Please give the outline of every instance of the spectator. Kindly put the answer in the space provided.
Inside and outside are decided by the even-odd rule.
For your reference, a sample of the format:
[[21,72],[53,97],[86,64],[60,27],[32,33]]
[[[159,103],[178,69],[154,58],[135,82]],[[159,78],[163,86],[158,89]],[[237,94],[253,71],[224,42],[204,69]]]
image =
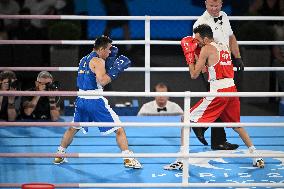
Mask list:
[[[19,115],[20,99],[21,98],[15,98],[15,96],[8,96],[10,97],[4,96],[0,96],[0,120],[13,121],[15,121],[18,115]],[[14,72],[10,71],[2,71],[0,74],[0,83],[1,87],[0,90],[3,91],[13,91],[18,90],[18,84],[17,80],[16,75]]]
[[70,15],[74,14],[74,4],[73,0],[57,0],[55,5],[56,13],[56,14],[61,15]]
[[[260,11],[260,14],[263,16],[280,16],[281,14],[281,9],[283,9],[284,7],[284,1],[282,0],[264,0],[263,5]],[[276,21],[267,21],[266,24],[270,26],[273,26],[278,24],[282,22]]]
[[[23,8],[27,8],[29,9],[31,14],[34,15],[51,15],[55,14],[55,12],[56,0],[47,0],[49,1],[43,0],[25,0],[25,2]],[[47,27],[47,23],[46,20],[36,19],[34,19],[31,21],[32,25],[33,25],[38,28],[45,28]]]
[[[15,15],[19,13],[20,9],[19,5],[18,4],[15,0],[1,0],[0,3],[0,15]],[[5,19],[4,22],[5,29],[9,31],[11,29],[17,26],[17,20],[7,19]]]
[[[27,19],[23,19],[19,21],[18,27],[17,27],[11,31],[11,39],[16,40],[29,40],[44,39],[44,38],[40,29],[37,28],[33,25],[31,23],[32,20]],[[30,9],[26,8],[23,8],[20,12],[21,15],[29,15],[31,14]],[[28,45],[23,48],[30,48],[29,45]],[[39,48],[37,47],[36,47],[37,49]]]
[[[156,99],[143,105],[138,113],[138,115],[142,116],[157,115],[182,115],[183,113],[183,111],[179,105],[173,102],[169,101],[169,97],[159,96],[158,96],[154,98]],[[166,84],[162,83],[158,83],[155,87],[155,92],[168,92],[169,90],[168,86]]]
[[[242,22],[236,31],[238,36],[239,40],[248,41],[256,41],[260,40],[267,41],[273,40],[273,30],[269,25],[268,27],[268,22],[262,21],[254,22],[256,21],[248,21],[246,22]],[[264,0],[250,0],[248,11],[246,14],[248,16],[261,16],[261,12],[263,8],[263,6]],[[249,46],[251,47],[245,47],[246,49],[251,48],[261,48],[258,46],[259,47],[253,46]],[[262,48],[265,47],[264,45]],[[254,32],[257,31],[259,32]]]
[[262,8],[260,11],[261,13],[261,15],[266,16],[279,16],[281,13],[281,9],[284,8],[284,4],[283,0],[264,0]]
[[20,8],[21,9],[22,9],[25,2],[25,0],[15,0],[18,4]]
[[[129,13],[126,2],[123,0],[114,0],[116,1],[110,0],[102,0],[103,3],[105,7],[107,17],[108,16],[129,16]],[[123,29],[124,37],[125,40],[130,40],[130,36],[129,25],[128,20],[108,20],[106,26],[104,33],[104,35],[109,36],[111,36],[111,31],[116,28],[121,28]],[[126,48],[126,50],[131,50],[131,45],[127,45]]]
[[[276,67],[284,67],[284,47],[283,45],[279,46],[281,45],[277,46],[273,46],[272,48],[273,58],[274,58],[272,64]],[[274,26],[275,32],[276,41],[283,41],[284,39],[284,24],[279,24]],[[283,92],[284,90],[284,76],[283,72],[276,72],[276,76],[278,83],[279,91]],[[282,9],[281,12],[281,16],[284,16],[284,9]],[[283,96],[281,99],[284,100]]]
[[[24,97],[22,101],[23,111],[23,118],[28,119],[33,119],[46,120],[57,121],[60,117],[60,108],[58,102],[60,100],[56,100],[56,96],[45,97],[47,96],[30,96],[28,97]],[[35,88],[30,89],[30,91],[53,91],[58,90],[58,84],[57,82],[53,80],[53,76],[48,72],[47,71],[43,71],[38,74],[37,79],[35,82]]]
[[[9,67],[13,61],[14,57],[13,56],[12,46],[10,45],[2,45],[4,44],[0,45],[0,49],[1,65],[3,67]],[[8,40],[9,38],[8,32],[5,27],[4,24],[4,20],[0,20],[0,40]]]
[[[9,47],[13,49],[13,66],[21,66],[27,64],[32,67],[34,66],[39,67],[44,66],[48,66],[49,60],[49,45],[37,45],[23,44],[21,45],[5,46],[5,48],[9,48]],[[18,20],[20,21],[17,27],[11,30],[10,35],[10,39],[15,40],[38,40],[38,39],[42,40],[46,39],[43,33],[45,32],[31,24],[31,20],[27,19]],[[23,72],[19,72],[19,76],[21,76],[22,81],[23,85],[22,86],[22,90],[26,90],[32,88],[34,82],[34,78],[37,77],[38,72],[31,72],[27,74]],[[20,14],[25,15],[30,15],[30,10],[27,8],[23,8],[20,12]],[[31,54],[34,56],[31,58]]]
[[[241,16],[245,14],[247,9],[248,9],[250,0],[240,0],[236,1],[234,0],[229,2],[231,5],[232,16]],[[227,2],[226,0],[224,3]],[[224,5],[225,7],[225,4]]]
[[[284,1],[282,0],[264,0],[264,2],[262,8],[260,12],[262,16],[281,16],[281,12],[284,8]],[[282,21],[266,21],[265,23],[265,27],[262,28],[266,29],[270,31],[270,33],[264,31],[267,35],[267,39],[263,38],[261,39],[266,41],[273,40],[281,38]],[[271,46],[270,48],[272,56],[271,57],[271,66],[282,66],[283,64],[281,60],[282,55],[280,46]],[[275,90],[276,83],[275,82],[275,77],[276,77],[279,83],[278,84],[280,90],[283,90],[281,85],[281,81],[283,77],[281,74],[283,72],[275,72],[277,73],[272,73],[271,76],[270,80],[271,84],[270,90]],[[269,39],[268,37],[269,35],[270,37]],[[257,31],[259,30],[254,30]]]
[[248,6],[248,11],[247,15],[250,16],[260,16],[260,11],[262,8],[263,4],[263,0],[250,0],[249,7]]
[[8,34],[6,30],[4,25],[4,21],[2,20],[0,20],[0,40],[7,40],[8,38]]

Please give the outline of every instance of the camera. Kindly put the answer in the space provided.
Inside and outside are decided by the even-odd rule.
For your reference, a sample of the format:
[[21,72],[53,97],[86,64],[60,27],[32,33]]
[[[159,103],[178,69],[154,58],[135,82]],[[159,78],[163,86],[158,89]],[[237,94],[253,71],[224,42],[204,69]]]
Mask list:
[[55,81],[53,82],[47,83],[46,85],[46,89],[47,91],[51,91],[59,89],[60,85],[59,81]]
[[12,89],[20,90],[21,88],[21,83],[17,80],[11,81],[13,80],[9,79],[8,84],[9,88],[8,86],[9,91],[12,87]]

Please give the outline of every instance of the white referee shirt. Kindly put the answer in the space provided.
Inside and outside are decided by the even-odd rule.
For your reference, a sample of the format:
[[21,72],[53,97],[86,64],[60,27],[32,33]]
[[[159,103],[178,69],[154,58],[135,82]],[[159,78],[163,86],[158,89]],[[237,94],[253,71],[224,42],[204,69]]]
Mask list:
[[183,111],[179,105],[174,102],[168,101],[165,107],[159,107],[156,102],[155,100],[144,104],[141,108],[138,113],[139,116],[147,116],[154,115],[152,116],[167,115],[182,115],[183,113]]
[[194,24],[193,27],[193,29],[202,24],[206,24],[210,26],[213,32],[213,36],[215,41],[219,43],[222,43],[228,46],[229,48],[229,36],[233,35],[233,32],[230,24],[229,19],[226,13],[222,11],[220,11],[219,16],[222,16],[222,20],[223,21],[219,20],[216,22],[214,21],[214,17],[212,17],[206,10],[198,19]]

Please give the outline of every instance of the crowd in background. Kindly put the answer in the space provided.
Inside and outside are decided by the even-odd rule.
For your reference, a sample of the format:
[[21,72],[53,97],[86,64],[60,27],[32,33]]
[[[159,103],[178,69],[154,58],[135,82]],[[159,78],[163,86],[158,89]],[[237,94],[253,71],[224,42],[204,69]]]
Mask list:
[[[69,37],[69,40],[82,39],[87,40],[86,22],[83,21],[71,23],[69,22],[37,19],[29,20],[0,19],[0,39],[37,40],[63,40]],[[4,14],[15,15],[19,14],[28,15],[75,15],[75,2],[72,0],[23,0],[0,0],[0,14]],[[48,45],[38,45],[35,47],[25,45],[5,46],[0,45],[1,51],[0,56],[2,60],[3,66],[19,66],[23,65],[36,66],[50,66],[50,50]],[[248,41],[259,40],[283,40],[284,36],[283,21],[239,21],[233,22],[233,30],[235,31],[237,39],[241,41],[250,40]],[[243,0],[233,1],[224,1],[224,4],[231,6],[231,15],[246,16],[284,16],[284,3],[280,0],[251,0],[247,1]],[[127,9],[128,0],[121,0],[114,3],[107,0],[101,0],[101,4],[104,5],[106,15],[132,15],[130,10]],[[111,36],[111,29],[119,27],[123,28],[124,34],[123,38],[129,41],[131,34],[129,26],[128,28],[129,23],[125,21],[114,21],[106,23],[106,27],[103,33]],[[273,58],[283,62],[283,49],[273,48]],[[36,60],[27,58],[24,54],[29,54],[29,52],[35,52],[36,56]],[[71,31],[72,30],[73,35],[64,33],[63,29],[64,27]],[[86,52],[82,52],[79,56],[86,54]],[[128,45],[126,49],[132,48]],[[202,7],[204,2],[201,0]],[[80,14],[89,14],[85,12]],[[193,0],[192,4],[196,4]],[[90,6],[97,6],[95,5],[87,5]]]
[[[44,40],[53,39],[57,39],[58,35],[55,31],[60,31],[60,27],[55,24],[59,21],[39,20],[18,20],[0,19],[0,40],[35,40],[39,39]],[[75,5],[74,0],[0,0],[0,14],[17,15],[17,14],[30,15],[74,15]],[[17,67],[24,66],[51,66],[50,61],[50,45],[0,45],[1,67],[9,67],[13,66]],[[284,41],[284,21],[239,21],[233,23],[233,28],[239,41],[267,40]],[[238,16],[284,16],[284,1],[280,0],[243,0],[233,1],[224,1],[227,5],[230,4],[232,11],[231,15]],[[271,56],[271,66],[283,67],[284,63],[284,46],[270,46]],[[21,90],[28,90],[34,87],[33,83],[37,78],[37,73],[28,74],[16,73],[17,77],[22,82],[22,86]],[[75,23],[75,29],[81,29],[77,33],[80,37],[75,39],[87,39],[86,29],[87,25]],[[277,72],[279,90],[284,92],[284,74]],[[128,22],[122,22],[122,26],[126,33],[124,39],[130,39],[130,35],[128,26]],[[120,4],[128,15],[133,15],[124,8],[127,4],[127,0]],[[101,2],[106,6],[111,6],[107,0]],[[105,32],[111,35],[109,28],[105,28]],[[13,107],[8,103],[7,101],[7,107]],[[129,45],[126,49],[133,48]],[[58,37],[62,37],[61,32]],[[33,57],[29,57],[32,53]],[[114,5],[119,6],[119,3]],[[70,38],[75,37],[70,35]],[[118,6],[116,10],[120,9]],[[113,26],[113,24],[108,25]]]
[[[48,1],[42,0],[27,0],[23,1],[17,0],[19,1],[13,0],[2,0],[0,3],[0,14],[13,15],[21,14],[24,15],[49,15],[74,14],[74,9],[72,1],[60,0],[52,0]],[[46,20],[39,20],[35,19],[30,21],[31,20],[12,20],[6,19],[1,21],[0,27],[2,34],[0,39],[21,39],[25,37],[29,39],[32,37],[34,38],[41,39],[47,38],[47,28],[48,24]],[[30,32],[21,33],[17,32],[19,30],[28,31]],[[31,35],[35,33],[37,35]]]
[[[0,14],[4,14],[15,15],[20,14],[29,15],[27,14],[36,15],[64,15],[87,14],[91,14],[88,12],[79,12],[75,13],[75,5],[74,0],[21,0],[2,0],[0,3]],[[49,20],[34,19],[30,21],[24,20],[12,20],[6,19],[4,20],[0,19],[0,39],[46,39],[50,38],[49,29],[53,22]],[[248,0],[250,1],[242,0],[228,0],[223,3],[231,7],[231,15],[229,11],[228,15],[239,16],[283,16],[284,12],[284,3],[280,0]],[[105,14],[111,16],[132,16],[131,11],[127,8],[128,0],[121,0],[113,2],[106,0],[101,0],[100,2],[105,10]],[[105,34],[111,35],[110,29],[121,26],[125,30],[123,38],[130,39],[129,27],[128,26],[128,21],[120,20],[122,21],[116,21],[108,22],[104,31]],[[283,22],[267,21],[264,26],[281,26]],[[85,28],[82,28],[83,33],[80,34],[82,38],[86,38]],[[258,35],[258,33],[249,40],[261,40],[261,38],[255,39]],[[22,33],[16,32],[20,29],[24,31],[30,30],[28,32]],[[93,4],[89,4],[86,6],[92,6],[96,7],[95,0]],[[198,4],[203,7],[204,2],[200,1]],[[197,4],[193,0],[192,5]],[[252,22],[241,22],[245,24]],[[31,35],[30,32],[31,32],[37,35]],[[80,27],[85,27],[87,26],[80,25]],[[258,24],[261,22],[253,22]],[[242,25],[236,24],[238,27]],[[276,33],[280,33],[278,29]],[[190,12],[188,15],[191,16]]]

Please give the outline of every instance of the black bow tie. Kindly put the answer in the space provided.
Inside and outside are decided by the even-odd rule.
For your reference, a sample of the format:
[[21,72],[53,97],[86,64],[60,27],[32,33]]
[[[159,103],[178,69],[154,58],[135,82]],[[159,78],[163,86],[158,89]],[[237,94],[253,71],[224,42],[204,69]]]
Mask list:
[[219,19],[221,21],[220,24],[222,25],[223,22],[222,22],[222,16],[218,16],[220,17],[215,17],[214,20],[215,23],[218,22]]
[[161,108],[157,108],[157,112],[163,111],[167,111],[167,108],[165,107]]

